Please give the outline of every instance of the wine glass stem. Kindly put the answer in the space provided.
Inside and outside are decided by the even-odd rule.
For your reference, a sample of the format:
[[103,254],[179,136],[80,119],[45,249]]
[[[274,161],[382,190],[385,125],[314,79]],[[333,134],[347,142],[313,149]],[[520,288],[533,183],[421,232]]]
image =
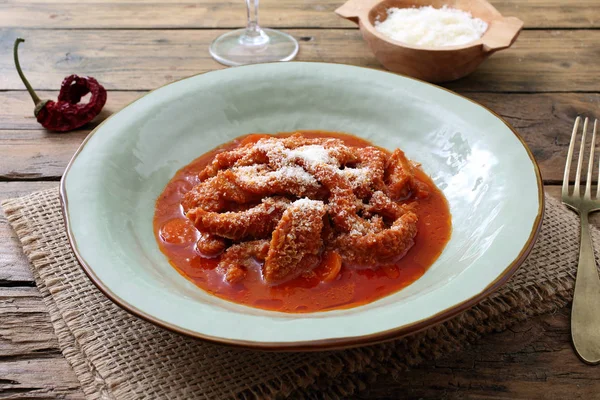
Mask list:
[[259,29],[258,20],[258,14],[259,0],[245,0],[247,7],[247,31],[255,31]]
[[246,33],[240,37],[240,42],[244,45],[264,45],[269,41],[268,37],[265,33],[260,27],[258,23],[258,14],[259,0],[245,0],[247,8],[247,22]]

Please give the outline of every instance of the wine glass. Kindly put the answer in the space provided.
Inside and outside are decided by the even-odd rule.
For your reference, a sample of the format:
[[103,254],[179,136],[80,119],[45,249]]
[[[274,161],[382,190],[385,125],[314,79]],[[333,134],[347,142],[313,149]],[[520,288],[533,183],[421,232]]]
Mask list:
[[235,30],[221,35],[210,44],[209,51],[212,57],[221,64],[232,66],[268,62],[292,60],[297,54],[299,47],[298,43],[292,36],[277,30],[262,28],[258,25],[258,14],[259,0],[245,0],[247,8],[247,24],[246,28]]

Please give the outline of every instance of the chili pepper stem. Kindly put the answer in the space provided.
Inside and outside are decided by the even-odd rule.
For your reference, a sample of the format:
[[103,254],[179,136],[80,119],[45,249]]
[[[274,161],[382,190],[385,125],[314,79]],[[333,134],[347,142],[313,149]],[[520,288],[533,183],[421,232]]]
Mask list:
[[18,53],[18,48],[20,43],[26,41],[22,38],[17,38],[15,41],[13,50],[14,54],[14,60],[17,71],[20,77],[31,97],[36,107],[42,102],[26,78],[22,70],[19,62]]

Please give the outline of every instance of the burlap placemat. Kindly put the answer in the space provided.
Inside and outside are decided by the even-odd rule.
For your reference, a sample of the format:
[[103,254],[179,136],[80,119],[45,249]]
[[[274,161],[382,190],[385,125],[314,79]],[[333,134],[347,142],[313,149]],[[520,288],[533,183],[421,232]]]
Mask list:
[[[362,389],[380,373],[394,374],[420,362],[453,352],[491,331],[499,331],[525,318],[564,306],[570,299],[576,266],[579,229],[578,218],[555,200],[548,197],[543,229],[530,257],[508,283],[485,301],[451,320],[418,334],[388,343],[355,349],[315,353],[272,353],[243,350],[209,344],[165,331],[130,315],[116,306],[96,289],[81,270],[67,242],[57,191],[53,189],[2,202],[8,219],[21,241],[25,253],[30,260],[37,285],[48,308],[61,350],[80,380],[82,389],[88,399],[113,399],[269,398],[289,396],[295,398],[344,398]],[[600,245],[599,235],[594,231],[594,239],[597,249]]]

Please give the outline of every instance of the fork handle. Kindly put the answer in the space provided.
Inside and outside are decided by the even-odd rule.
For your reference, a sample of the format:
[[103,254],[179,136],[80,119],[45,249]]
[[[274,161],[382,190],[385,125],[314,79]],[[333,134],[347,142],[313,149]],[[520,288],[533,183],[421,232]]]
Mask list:
[[600,279],[598,275],[590,233],[589,227],[588,212],[580,214],[581,224],[581,237],[579,258],[572,309],[571,322],[571,331],[574,348],[582,360],[590,364],[600,364]]

